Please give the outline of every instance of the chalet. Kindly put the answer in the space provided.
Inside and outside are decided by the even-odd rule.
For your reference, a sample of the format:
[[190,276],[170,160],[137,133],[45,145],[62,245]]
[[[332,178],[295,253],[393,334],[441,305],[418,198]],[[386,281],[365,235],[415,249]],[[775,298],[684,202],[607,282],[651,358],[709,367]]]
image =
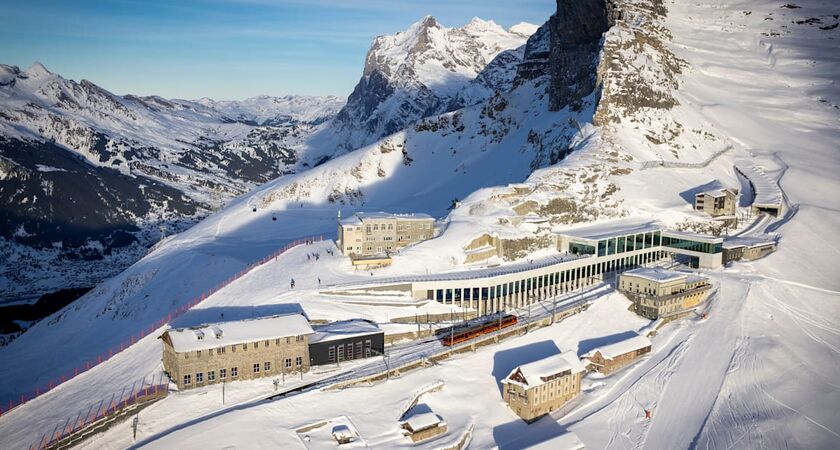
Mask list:
[[514,368],[506,378],[502,380],[504,400],[513,411],[524,420],[529,423],[561,407],[580,393],[581,379],[587,370],[574,351],[568,351]]
[[447,432],[447,423],[439,416],[432,411],[428,411],[411,415],[405,420],[400,422],[400,426],[403,430],[403,434],[408,437],[413,443],[426,440]]
[[164,370],[180,390],[228,381],[246,380],[295,372],[305,372],[309,370],[310,362],[308,351],[307,339],[313,332],[306,318],[300,314],[288,314],[237,321],[223,322],[195,327],[170,329],[160,337],[163,343],[163,360]]
[[592,370],[608,375],[621,368],[629,364],[641,356],[650,353],[652,344],[647,337],[637,334],[627,339],[596,348],[584,355],[585,358],[589,360],[588,367]]

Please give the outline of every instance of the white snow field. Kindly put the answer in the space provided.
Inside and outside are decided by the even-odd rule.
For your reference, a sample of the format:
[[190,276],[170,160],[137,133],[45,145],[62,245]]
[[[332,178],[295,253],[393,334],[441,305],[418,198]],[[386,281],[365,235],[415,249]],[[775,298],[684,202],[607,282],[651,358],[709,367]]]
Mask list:
[[[561,135],[569,130],[570,112],[546,113],[538,81],[507,94],[508,108],[492,119],[481,115],[482,105],[445,115],[449,123],[434,133],[409,129],[311,170],[268,183],[185,232],[171,238],[145,258],[50,319],[40,322],[0,352],[0,401],[15,397],[120,341],[297,236],[334,233],[336,210],[420,211],[443,217],[453,197],[462,201],[450,214],[443,236],[406,250],[375,277],[462,269],[463,245],[483,231],[522,237],[533,229],[499,224],[510,209],[491,201],[507,182],[563,186],[562,193],[583,198],[592,186],[582,179],[596,171],[616,187],[617,204],[599,203],[603,211],[588,220],[621,216],[652,217],[671,225],[700,218],[683,195],[715,178],[730,186],[742,186],[732,165],[747,158],[780,183],[787,204],[785,216],[757,227],[781,235],[778,251],[764,259],[707,273],[719,287],[704,321],[689,319],[666,325],[653,340],[653,353],[610,377],[587,376],[584,394],[569,407],[527,426],[502,403],[499,381],[511,368],[565,349],[585,352],[650,324],[627,310],[628,302],[617,293],[597,300],[591,308],[556,325],[371,386],[335,391],[312,391],[272,401],[235,403],[273,391],[270,380],[231,383],[229,407],[221,408],[219,386],[173,394],[141,413],[137,443],[131,441],[130,420],[82,444],[88,448],[251,448],[260,447],[307,448],[295,431],[302,426],[345,416],[371,448],[439,448],[455,443],[472,423],[471,448],[526,448],[571,430],[589,448],[837,448],[840,444],[840,276],[840,156],[837,144],[840,140],[840,30],[832,27],[840,10],[832,0],[797,2],[799,9],[764,0],[703,0],[688,3],[665,2],[668,12],[662,24],[673,38],[663,44],[686,63],[673,94],[678,103],[673,109],[637,112],[645,120],[575,128],[574,153],[556,165],[530,173],[536,150],[526,145],[530,129]],[[317,295],[318,282],[337,283],[371,276],[353,272],[344,258],[326,256],[327,243],[299,247],[231,284],[172,324],[178,326],[234,316],[301,306],[310,318],[337,319],[362,317],[386,323],[394,315],[413,315],[418,307],[359,305]],[[0,448],[25,448],[46,430],[160,366],[160,344],[152,334],[105,363],[0,417]],[[445,388],[421,399],[450,425],[448,434],[414,446],[399,433],[395,416],[415,388],[443,379]],[[685,130],[668,144],[653,144],[642,129],[674,120]],[[611,148],[631,157],[625,164],[630,173],[609,175],[610,166],[598,166]],[[627,36],[644,20],[613,27],[606,35],[607,42]],[[658,167],[644,162],[701,163],[730,147],[705,165]],[[705,145],[689,136],[695,128],[716,136]],[[452,120],[457,114],[465,130],[452,133]],[[305,258],[312,251],[321,254],[317,263]],[[639,54],[637,64],[656,64]],[[291,276],[299,283],[293,292],[288,288]],[[574,116],[583,122],[592,110]],[[407,165],[402,150],[413,160]]]

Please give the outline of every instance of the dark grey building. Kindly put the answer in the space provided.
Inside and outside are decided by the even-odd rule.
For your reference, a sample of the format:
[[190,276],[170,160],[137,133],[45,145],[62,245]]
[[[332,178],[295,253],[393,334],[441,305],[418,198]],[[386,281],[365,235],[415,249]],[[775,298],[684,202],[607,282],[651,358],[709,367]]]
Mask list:
[[384,332],[373,322],[362,319],[353,319],[349,320],[338,321],[323,325],[313,326],[314,334],[309,336],[309,347],[310,365],[317,365],[334,364],[346,361],[382,355],[384,351]]

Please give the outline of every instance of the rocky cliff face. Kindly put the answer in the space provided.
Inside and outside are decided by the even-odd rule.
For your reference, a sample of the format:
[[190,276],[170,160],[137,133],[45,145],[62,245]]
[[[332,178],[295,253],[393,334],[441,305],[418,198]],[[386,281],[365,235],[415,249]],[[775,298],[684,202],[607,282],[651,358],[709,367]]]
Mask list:
[[610,0],[557,0],[557,12],[549,19],[550,42],[550,71],[551,75],[550,96],[550,109],[556,111],[568,106],[573,110],[580,110],[582,99],[595,89],[599,54],[601,50],[603,34],[613,25],[618,12]]
[[[523,45],[535,27],[527,24],[521,24],[506,30],[493,22],[476,18],[462,28],[447,28],[438,23],[434,17],[427,16],[404,31],[396,34],[376,37],[367,55],[362,78],[333,122],[336,131],[341,137],[338,144],[345,150],[355,149],[400,130],[419,119],[477,103],[488,98],[498,89],[506,89],[512,79],[523,52],[516,49]],[[489,69],[477,80],[484,69]]]

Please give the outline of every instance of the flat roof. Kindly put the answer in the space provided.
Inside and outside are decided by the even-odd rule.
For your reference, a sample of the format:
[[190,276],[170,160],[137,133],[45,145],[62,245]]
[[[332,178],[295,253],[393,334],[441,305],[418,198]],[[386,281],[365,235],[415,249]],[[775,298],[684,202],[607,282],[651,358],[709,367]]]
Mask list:
[[290,314],[286,315],[278,315],[237,321],[221,322],[193,327],[169,329],[167,333],[176,352],[182,352],[202,350],[225,346],[277,338],[312,334],[313,330],[308,321],[302,314]]
[[398,213],[376,212],[358,212],[347,218],[339,220],[341,225],[354,225],[359,224],[367,220],[376,219],[395,219],[411,221],[412,220],[434,220],[433,216],[423,213]]
[[750,248],[760,246],[774,244],[776,243],[776,237],[772,235],[763,234],[765,235],[751,236],[742,236],[727,238],[724,240],[723,247],[729,249],[744,247]]
[[[533,387],[541,385],[545,383],[542,379],[562,372],[568,370],[572,373],[584,372],[586,368],[574,351],[566,351],[535,361],[515,367],[502,382],[505,383],[516,384],[527,387]],[[523,384],[510,378],[519,370],[522,374],[527,383]]]
[[327,324],[314,326],[314,334],[309,337],[309,343],[325,342],[375,334],[384,333],[376,324],[370,321],[362,319],[351,319],[349,320],[337,321]]
[[489,278],[532,270],[586,258],[594,257],[590,255],[584,255],[565,253],[561,253],[538,259],[473,270],[446,272],[433,274],[413,275],[375,279],[368,282],[350,282],[327,286],[325,288],[356,287],[361,287],[372,285],[385,285],[435,281],[452,281],[485,278]]
[[558,231],[556,234],[569,237],[594,241],[630,234],[635,234],[660,230],[664,227],[657,220],[649,219],[632,218],[600,223]]
[[668,229],[662,229],[662,236],[673,237],[695,241],[697,242],[712,243],[714,244],[723,242],[723,237],[719,236],[714,236],[705,234],[693,233],[689,232],[672,230]]
[[706,195],[717,198],[717,197],[721,197],[725,196],[728,192],[736,195],[734,191],[728,188],[716,188],[718,189],[713,189],[698,193],[697,195]]
[[680,272],[668,270],[660,268],[650,267],[641,267],[623,272],[621,275],[635,276],[656,282],[665,282],[678,280],[687,278],[687,274]]

